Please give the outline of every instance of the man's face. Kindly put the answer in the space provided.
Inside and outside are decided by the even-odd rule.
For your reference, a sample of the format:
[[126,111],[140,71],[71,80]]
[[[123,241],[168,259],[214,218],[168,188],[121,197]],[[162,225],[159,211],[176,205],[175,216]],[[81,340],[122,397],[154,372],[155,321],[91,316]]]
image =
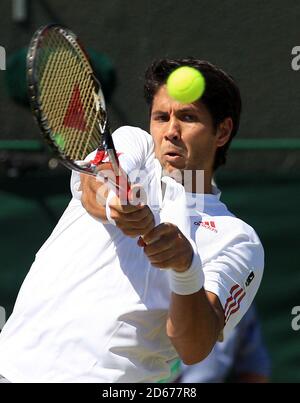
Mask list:
[[159,89],[153,101],[150,124],[150,131],[154,141],[155,147],[155,154],[163,167],[168,173],[175,169],[184,170],[203,170],[212,174],[215,154],[220,142],[219,141],[218,131],[215,130],[211,116],[204,104],[200,102],[189,104],[182,104],[170,98],[165,85]]

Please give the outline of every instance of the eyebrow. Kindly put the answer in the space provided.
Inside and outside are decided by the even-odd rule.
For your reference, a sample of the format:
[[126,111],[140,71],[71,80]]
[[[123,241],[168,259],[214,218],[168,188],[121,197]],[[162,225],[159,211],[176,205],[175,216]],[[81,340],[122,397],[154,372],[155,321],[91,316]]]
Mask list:
[[183,108],[178,110],[178,112],[189,113],[191,112],[200,113],[200,112],[197,108],[193,107],[185,107]]
[[167,114],[170,113],[162,110],[152,110],[151,113],[155,115],[156,114]]
[[[198,114],[202,113],[196,108],[190,107],[183,107],[183,108],[176,111],[176,113],[194,113]],[[155,110],[152,109],[151,114],[155,115],[162,114],[167,114],[170,112],[163,110],[159,109]]]

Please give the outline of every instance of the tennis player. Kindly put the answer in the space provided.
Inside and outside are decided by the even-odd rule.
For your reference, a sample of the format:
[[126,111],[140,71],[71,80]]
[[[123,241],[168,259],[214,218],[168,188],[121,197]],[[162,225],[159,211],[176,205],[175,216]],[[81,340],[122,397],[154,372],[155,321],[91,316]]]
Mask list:
[[[157,382],[169,378],[181,358],[188,365],[204,360],[218,339],[226,337],[247,311],[258,289],[263,274],[264,254],[260,240],[252,228],[232,214],[220,200],[220,191],[211,185],[214,170],[224,162],[227,149],[238,128],[241,104],[238,88],[228,75],[209,63],[193,59],[155,61],[146,74],[145,90],[151,113],[150,130],[152,137],[140,129],[129,127],[120,128],[113,135],[122,167],[133,185],[142,176],[147,178],[146,189],[147,203],[123,205],[113,190],[101,193],[106,206],[99,204],[99,183],[86,177],[81,184],[78,173],[72,173],[71,185],[73,198],[50,237],[39,251],[19,293],[14,310],[0,336],[0,375],[10,382]],[[165,85],[169,73],[181,65],[190,65],[200,69],[206,80],[206,91],[200,101],[186,105],[177,103],[168,96]],[[177,173],[192,172],[189,193],[178,179]],[[202,187],[195,179],[198,170],[204,173]]]

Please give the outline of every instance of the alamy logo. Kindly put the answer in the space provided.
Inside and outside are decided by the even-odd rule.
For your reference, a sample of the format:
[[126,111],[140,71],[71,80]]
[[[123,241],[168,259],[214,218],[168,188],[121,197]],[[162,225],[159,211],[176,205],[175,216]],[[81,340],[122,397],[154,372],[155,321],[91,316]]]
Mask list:
[[4,325],[6,321],[6,312],[4,308],[5,307],[0,306],[0,332],[4,326]]
[[291,326],[294,331],[299,331],[300,329],[300,306],[294,306],[292,309],[291,314],[294,316],[291,322]]
[[294,71],[298,71],[300,68],[300,46],[296,46],[292,48],[291,54],[293,57],[291,62],[291,66]]
[[6,70],[6,52],[4,47],[2,46],[0,46],[0,70]]

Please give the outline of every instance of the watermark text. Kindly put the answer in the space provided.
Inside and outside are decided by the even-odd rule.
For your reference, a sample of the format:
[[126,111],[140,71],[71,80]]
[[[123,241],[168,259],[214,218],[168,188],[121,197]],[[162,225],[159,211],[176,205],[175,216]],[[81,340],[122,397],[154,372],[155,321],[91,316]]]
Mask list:
[[300,70],[300,46],[294,46],[292,49],[291,54],[293,57],[291,63],[291,68],[295,71],[296,71]]
[[4,307],[0,306],[0,331],[1,331],[5,324],[6,320],[6,312]]
[[0,46],[0,70],[6,70],[6,52],[4,47],[2,46]]
[[195,208],[198,212],[204,210],[204,171],[200,170],[182,170],[174,170],[171,172],[162,172],[161,180],[155,179],[154,174],[141,170],[132,171],[130,174],[130,179],[123,175],[116,177],[113,170],[100,170],[97,175],[97,180],[108,185],[105,187],[99,187],[96,196],[97,203],[105,207],[107,196],[107,187],[117,195],[118,195],[121,205],[125,205],[129,204],[133,205],[146,204],[154,211],[160,210],[162,206],[162,200],[165,196],[167,200],[175,203],[174,208],[180,206],[184,207],[183,212],[184,216],[191,216],[195,215]]
[[291,314],[294,316],[291,322],[291,326],[294,331],[299,331],[300,329],[300,306],[294,306],[292,309]]

